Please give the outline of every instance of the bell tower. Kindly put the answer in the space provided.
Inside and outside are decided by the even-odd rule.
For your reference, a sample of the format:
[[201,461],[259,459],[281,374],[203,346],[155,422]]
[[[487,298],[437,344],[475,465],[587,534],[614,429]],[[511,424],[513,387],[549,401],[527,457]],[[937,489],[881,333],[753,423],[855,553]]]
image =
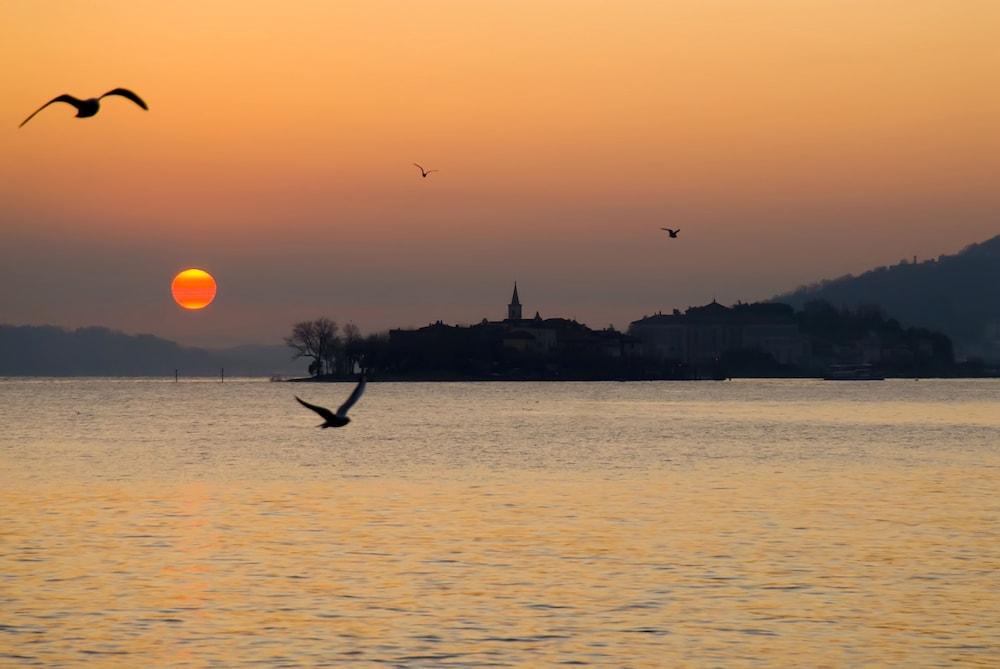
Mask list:
[[516,281],[514,287],[513,294],[511,302],[508,306],[508,315],[507,320],[520,320],[522,317],[522,307],[519,301]]

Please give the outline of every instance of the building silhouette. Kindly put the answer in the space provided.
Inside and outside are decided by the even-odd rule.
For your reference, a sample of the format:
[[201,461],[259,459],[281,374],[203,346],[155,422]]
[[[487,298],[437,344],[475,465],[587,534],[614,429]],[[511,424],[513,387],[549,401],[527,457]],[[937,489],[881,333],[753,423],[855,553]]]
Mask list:
[[701,364],[717,362],[728,352],[758,350],[771,356],[778,364],[800,366],[808,364],[810,355],[809,338],[800,333],[793,309],[786,305],[774,303],[738,304],[728,308],[714,300],[707,305],[689,308],[683,313],[675,309],[672,313],[647,316],[630,324],[628,333],[642,341],[646,354],[656,358],[674,360],[687,364]]
[[523,308],[516,283],[503,320],[492,321],[485,318],[473,325],[449,325],[439,321],[418,329],[392,329],[374,364],[384,373],[397,378],[583,380],[612,379],[699,379],[738,376],[781,376],[816,375],[833,366],[847,364],[879,365],[886,373],[907,374],[947,371],[953,360],[947,336],[903,326],[879,312],[838,310],[827,304],[810,304],[800,312],[783,303],[738,303],[728,308],[714,300],[706,305],[647,316],[632,322],[626,334],[612,327],[598,331],[569,318],[544,318],[537,310],[532,318],[523,318]]
[[522,307],[519,301],[519,299],[516,282],[515,282],[511,301],[508,307],[508,312],[507,320],[511,321],[516,320],[521,320],[522,316]]
[[481,375],[495,374],[500,375],[526,370],[538,377],[576,376],[601,373],[611,375],[600,366],[603,360],[619,360],[641,354],[641,343],[633,337],[610,328],[606,330],[594,330],[572,319],[560,318],[543,318],[537,310],[532,318],[523,318],[523,308],[516,283],[507,308],[507,318],[501,321],[483,320],[471,326],[449,325],[439,321],[417,329],[394,329],[389,332],[390,345],[401,357],[402,365],[408,369],[462,370]]

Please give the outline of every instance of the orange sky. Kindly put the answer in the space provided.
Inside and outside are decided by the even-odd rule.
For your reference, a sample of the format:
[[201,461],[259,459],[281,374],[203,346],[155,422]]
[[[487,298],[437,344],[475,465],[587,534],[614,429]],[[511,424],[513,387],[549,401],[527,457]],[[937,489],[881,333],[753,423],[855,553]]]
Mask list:
[[[0,8],[0,322],[100,324],[203,344],[278,341],[294,320],[324,314],[365,328],[502,317],[512,281],[518,279],[526,310],[622,327],[645,313],[709,301],[763,298],[810,281],[916,256],[935,256],[1000,233],[1000,42],[1000,4],[989,0],[767,0],[402,2],[197,2],[109,1],[97,3],[6,0]],[[147,114],[121,99],[106,100],[95,119],[73,120],[71,108],[55,104],[18,131],[17,125],[40,104],[62,92],[87,97],[117,86],[133,87],[151,105]],[[168,292],[173,274],[190,265],[211,270],[221,285],[217,302],[198,314],[178,310]],[[683,229],[677,241],[660,237],[661,224]],[[442,171],[420,180],[413,160]]]

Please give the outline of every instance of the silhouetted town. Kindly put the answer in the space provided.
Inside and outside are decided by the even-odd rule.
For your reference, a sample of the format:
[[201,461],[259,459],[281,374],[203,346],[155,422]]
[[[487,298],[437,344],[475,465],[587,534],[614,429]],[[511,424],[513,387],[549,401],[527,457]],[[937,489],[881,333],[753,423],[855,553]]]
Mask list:
[[719,379],[735,377],[810,377],[843,378],[1000,376],[1000,360],[966,357],[957,362],[947,335],[927,329],[904,326],[876,306],[834,306],[823,300],[806,301],[799,310],[781,302],[739,303],[728,307],[713,301],[705,305],[644,316],[632,322],[625,333],[611,328],[595,330],[572,319],[534,314],[527,319],[516,286],[502,320],[484,319],[474,325],[449,325],[439,321],[417,329],[398,329],[363,336],[357,327],[322,318],[295,324],[284,346],[244,346],[218,350],[185,347],[151,335],[132,335],[96,326],[69,331],[53,326],[0,326],[0,375],[32,375],[221,376],[223,367],[228,375],[268,375],[283,379],[309,371],[304,380],[339,380],[353,377],[363,369],[379,380],[570,380]]
[[[285,341],[303,357],[311,357],[310,373],[315,378],[343,378],[362,369],[381,379],[416,380],[558,380],[723,379],[733,377],[786,377],[867,378],[927,376],[982,375],[990,370],[963,368],[955,364],[951,343],[946,335],[919,328],[905,327],[877,307],[837,308],[824,301],[809,302],[799,312],[786,304],[767,302],[726,306],[714,301],[702,306],[644,316],[632,322],[625,333],[610,327],[599,331],[566,317],[543,317],[538,311],[526,319],[516,283],[503,320],[485,319],[473,325],[450,325],[440,321],[415,329],[392,329],[387,333],[362,337],[352,325],[340,336],[334,323],[325,319],[296,325],[296,333]],[[326,353],[318,352],[322,341],[330,342]]]

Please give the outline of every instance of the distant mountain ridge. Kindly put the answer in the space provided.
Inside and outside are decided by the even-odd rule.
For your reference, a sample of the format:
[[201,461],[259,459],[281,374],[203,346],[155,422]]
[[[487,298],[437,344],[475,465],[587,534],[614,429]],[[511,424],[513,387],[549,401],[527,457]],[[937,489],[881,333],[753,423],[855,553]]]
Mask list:
[[24,326],[0,325],[0,376],[173,376],[175,369],[182,376],[218,376],[223,367],[227,376],[264,376],[303,373],[301,361],[292,363],[290,350],[284,346],[242,346],[225,349],[206,349],[182,346],[174,342],[149,334],[132,335],[102,327],[87,327],[71,330],[53,326]]
[[959,355],[1000,359],[1000,234],[981,243],[969,245],[958,253],[916,263],[902,261],[896,265],[876,268],[857,276],[849,275],[801,287],[794,291],[776,296],[773,301],[790,304],[799,308],[810,301],[823,300],[837,307],[845,306],[879,305],[890,316],[909,326],[918,326],[944,332],[951,337]]

